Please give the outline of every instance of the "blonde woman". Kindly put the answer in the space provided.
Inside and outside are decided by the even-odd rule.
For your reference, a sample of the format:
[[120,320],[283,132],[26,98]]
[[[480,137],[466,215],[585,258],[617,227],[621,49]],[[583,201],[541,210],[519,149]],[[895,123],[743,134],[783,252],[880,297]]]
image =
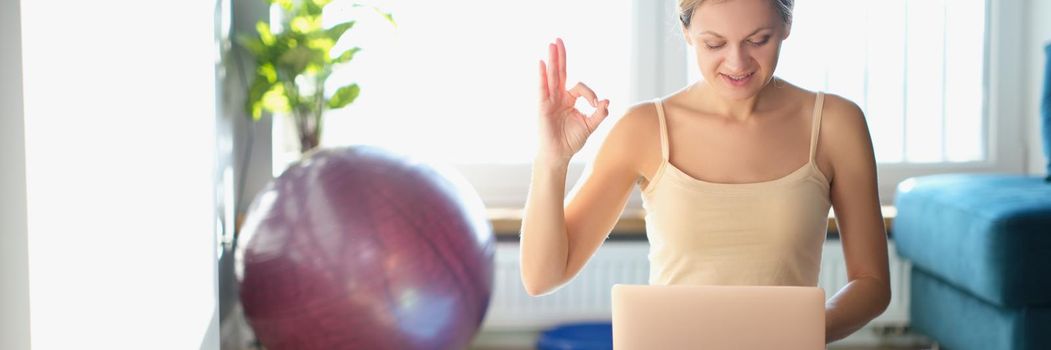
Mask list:
[[[564,195],[568,163],[607,116],[610,101],[600,98],[582,82],[566,89],[566,49],[561,39],[549,45],[548,60],[540,62],[539,143],[521,233],[521,277],[529,295],[545,295],[571,280],[608,236],[624,208],[634,185],[642,190],[650,252],[650,284],[777,285],[816,286],[829,209],[835,209],[850,282],[826,302],[826,343],[848,336],[884,311],[890,300],[887,243],[879,206],[874,155],[863,113],[856,104],[841,97],[802,89],[774,76],[781,46],[791,31],[793,0],[679,0],[679,19],[685,43],[693,53],[704,78],[660,99],[632,106],[611,128],[589,168],[566,202]],[[577,98],[584,98],[597,109],[590,117],[573,108]]]

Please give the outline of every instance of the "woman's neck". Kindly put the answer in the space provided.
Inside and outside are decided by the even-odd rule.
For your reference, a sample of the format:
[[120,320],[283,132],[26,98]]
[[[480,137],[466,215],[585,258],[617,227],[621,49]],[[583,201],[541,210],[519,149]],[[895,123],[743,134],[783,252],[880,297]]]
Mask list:
[[742,123],[754,122],[756,117],[764,114],[771,109],[771,101],[775,100],[773,95],[776,93],[772,87],[774,81],[765,85],[758,94],[744,99],[736,100],[728,99],[720,95],[709,85],[702,80],[690,87],[692,88],[694,97],[712,113]]

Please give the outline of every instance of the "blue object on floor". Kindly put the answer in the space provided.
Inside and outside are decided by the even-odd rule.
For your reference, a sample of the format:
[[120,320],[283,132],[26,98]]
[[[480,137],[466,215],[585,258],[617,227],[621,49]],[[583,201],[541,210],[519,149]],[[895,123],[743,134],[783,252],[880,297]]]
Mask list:
[[1041,350],[1051,349],[1051,232],[1051,186],[1040,177],[1011,175],[973,174],[944,174],[910,178],[898,185],[895,201],[897,215],[893,223],[892,235],[898,254],[911,262],[910,303],[909,319],[911,327],[932,338],[946,348],[957,350],[985,350],[994,349]]
[[610,322],[591,322],[587,323],[580,323],[561,325],[542,332],[536,346],[538,350],[610,350],[613,348],[612,341],[612,327]]

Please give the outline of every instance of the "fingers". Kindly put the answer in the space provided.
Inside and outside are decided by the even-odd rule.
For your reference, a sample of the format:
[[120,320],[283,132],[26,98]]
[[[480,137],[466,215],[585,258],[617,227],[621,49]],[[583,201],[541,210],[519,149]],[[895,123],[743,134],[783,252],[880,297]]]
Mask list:
[[579,82],[568,92],[575,99],[582,96],[586,98],[592,107],[597,107],[598,100],[596,94],[587,86],[583,82]]
[[558,57],[556,44],[549,44],[549,60],[550,64],[547,65],[547,76],[546,76],[549,94],[549,98],[553,101],[557,101],[561,99],[561,94],[563,90],[558,86],[560,79],[558,75],[557,67],[558,63],[557,58]]
[[564,43],[560,38],[556,38],[556,42],[558,50],[558,68],[560,80],[558,85],[560,89],[565,89],[566,83],[566,75],[567,77],[566,68],[566,52],[565,48]]
[[539,81],[539,96],[542,102],[549,99],[549,89],[547,75],[547,69],[545,64],[543,60],[540,60],[539,65],[540,80]]
[[589,130],[593,131],[597,129],[600,124],[604,121],[609,114],[608,105],[609,107],[609,100],[607,99],[599,102],[597,107],[590,117],[586,119],[586,123]]

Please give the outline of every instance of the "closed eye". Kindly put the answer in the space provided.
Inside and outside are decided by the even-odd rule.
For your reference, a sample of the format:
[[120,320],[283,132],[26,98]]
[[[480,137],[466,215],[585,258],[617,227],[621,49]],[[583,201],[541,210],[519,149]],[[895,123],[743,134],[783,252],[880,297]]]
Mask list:
[[[748,44],[756,47],[761,46],[765,44],[769,41],[769,36],[768,36],[758,40],[747,40]],[[724,43],[712,44],[705,41],[705,46],[709,49],[713,50],[721,48],[726,45]]]
[[763,39],[757,40],[749,40],[749,43],[754,46],[761,46],[765,44],[769,41],[769,36],[765,37],[761,38]]

